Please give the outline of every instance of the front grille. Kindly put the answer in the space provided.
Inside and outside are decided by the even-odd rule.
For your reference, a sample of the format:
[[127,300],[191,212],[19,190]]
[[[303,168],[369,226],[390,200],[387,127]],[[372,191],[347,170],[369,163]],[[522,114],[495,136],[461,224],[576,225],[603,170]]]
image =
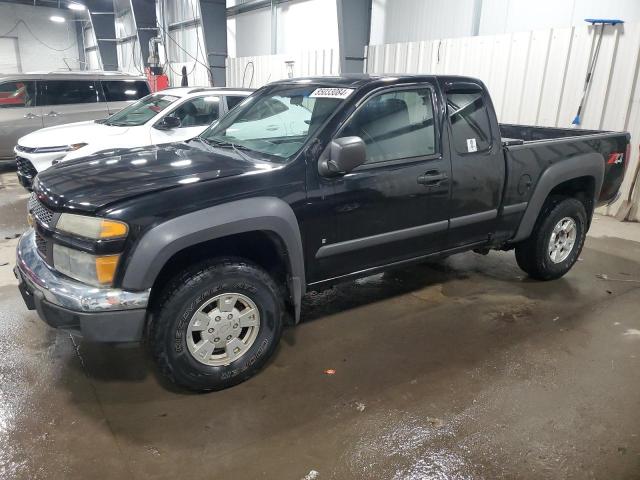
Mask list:
[[28,159],[18,156],[16,158],[17,168],[20,173],[25,177],[29,179],[33,179],[37,175],[37,171],[33,165]]
[[34,193],[32,193],[29,200],[28,205],[28,211],[32,213],[43,225],[49,227],[54,216],[54,212],[49,209],[45,206],[39,201]]
[[36,232],[35,239],[37,249],[41,256],[46,259],[47,257],[47,243],[46,239],[41,236],[38,232]]

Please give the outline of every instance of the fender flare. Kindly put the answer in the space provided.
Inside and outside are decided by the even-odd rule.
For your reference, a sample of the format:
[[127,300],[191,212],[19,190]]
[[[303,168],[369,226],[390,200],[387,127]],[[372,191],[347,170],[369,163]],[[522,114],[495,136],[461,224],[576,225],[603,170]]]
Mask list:
[[211,240],[231,235],[256,231],[268,231],[278,236],[284,244],[288,261],[289,290],[295,310],[295,320],[299,321],[302,296],[306,288],[303,249],[298,221],[291,207],[281,199],[274,197],[256,197],[226,203],[183,215],[164,222],[152,228],[144,234],[135,247],[127,264],[121,287],[127,290],[143,290],[151,288],[159,273],[173,255],[189,247]]
[[595,185],[593,203],[595,209],[603,182],[605,161],[601,153],[591,152],[576,155],[553,164],[546,169],[539,178],[516,233],[510,242],[514,243],[521,241],[529,237],[533,229],[543,205],[552,190],[562,183],[580,177],[592,177]]

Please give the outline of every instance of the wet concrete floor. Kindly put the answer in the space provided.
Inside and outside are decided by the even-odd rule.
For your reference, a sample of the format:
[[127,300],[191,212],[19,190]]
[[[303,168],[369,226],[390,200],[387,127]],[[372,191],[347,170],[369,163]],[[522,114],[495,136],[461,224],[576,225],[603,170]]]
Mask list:
[[0,297],[0,478],[21,479],[147,478],[236,479],[541,479],[640,479],[640,225],[626,226],[630,240],[605,236],[616,221],[600,216],[596,225],[603,236],[589,237],[580,262],[564,279],[545,283],[528,280],[517,267],[512,253],[464,254],[446,260],[347,283],[326,292],[306,295],[301,326],[287,330],[274,358],[263,372],[244,384],[222,392],[198,395],[177,390],[159,380],[143,348],[92,344],[50,329],[24,307],[11,272],[15,240],[5,238],[24,229],[25,194],[5,173],[0,194],[0,266]]

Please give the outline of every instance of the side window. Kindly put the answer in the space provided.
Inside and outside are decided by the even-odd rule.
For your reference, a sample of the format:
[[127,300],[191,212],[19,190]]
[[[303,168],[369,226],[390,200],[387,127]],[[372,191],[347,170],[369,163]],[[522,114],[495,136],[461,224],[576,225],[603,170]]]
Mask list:
[[242,96],[234,96],[228,95],[230,96],[226,96],[227,106],[228,110],[230,110],[243,101],[246,97]]
[[470,91],[458,92],[447,92],[447,108],[452,134],[453,145],[457,153],[469,153],[487,151],[491,146],[491,135],[489,115],[481,91]]
[[42,105],[55,105],[96,103],[99,101],[98,91],[96,87],[96,82],[89,80],[47,80],[40,83],[44,86],[42,87],[43,98]]
[[117,80],[104,80],[102,83],[104,93],[107,102],[116,102],[137,100],[149,94],[149,89],[147,83],[143,81]]
[[171,113],[172,116],[178,117],[181,121],[181,127],[188,127],[205,126],[209,125],[219,118],[220,108],[220,97],[212,95],[211,96],[199,97],[189,100],[184,103]]
[[418,88],[414,89],[406,89],[379,94],[366,102],[349,121],[339,136],[357,136],[363,139],[366,145],[367,157],[366,163],[374,163],[414,157],[431,155],[436,153],[434,120],[433,113],[432,91],[428,88]]
[[8,82],[0,84],[0,108],[25,107],[32,107],[36,106],[35,95],[35,82],[31,81],[18,81],[14,82]]

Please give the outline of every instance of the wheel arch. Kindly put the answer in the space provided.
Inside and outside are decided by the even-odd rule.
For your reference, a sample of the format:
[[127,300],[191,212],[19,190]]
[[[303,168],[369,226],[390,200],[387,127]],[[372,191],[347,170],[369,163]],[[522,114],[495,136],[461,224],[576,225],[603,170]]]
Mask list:
[[600,153],[593,152],[576,155],[553,164],[543,172],[537,183],[515,235],[512,239],[511,243],[519,242],[528,238],[532,231],[545,202],[550,195],[563,194],[577,198],[584,203],[590,219],[598,199],[604,177],[604,158]]
[[301,299],[306,287],[302,241],[297,219],[290,206],[279,198],[271,197],[258,197],[235,201],[193,212],[164,222],[152,228],[141,237],[127,264],[122,282],[122,288],[132,290],[141,290],[152,288],[159,276],[171,262],[186,252],[204,252],[203,247],[219,245],[223,241],[245,240],[258,237],[268,239],[276,250],[282,253],[287,283],[286,285],[293,308],[296,321],[300,318]]

